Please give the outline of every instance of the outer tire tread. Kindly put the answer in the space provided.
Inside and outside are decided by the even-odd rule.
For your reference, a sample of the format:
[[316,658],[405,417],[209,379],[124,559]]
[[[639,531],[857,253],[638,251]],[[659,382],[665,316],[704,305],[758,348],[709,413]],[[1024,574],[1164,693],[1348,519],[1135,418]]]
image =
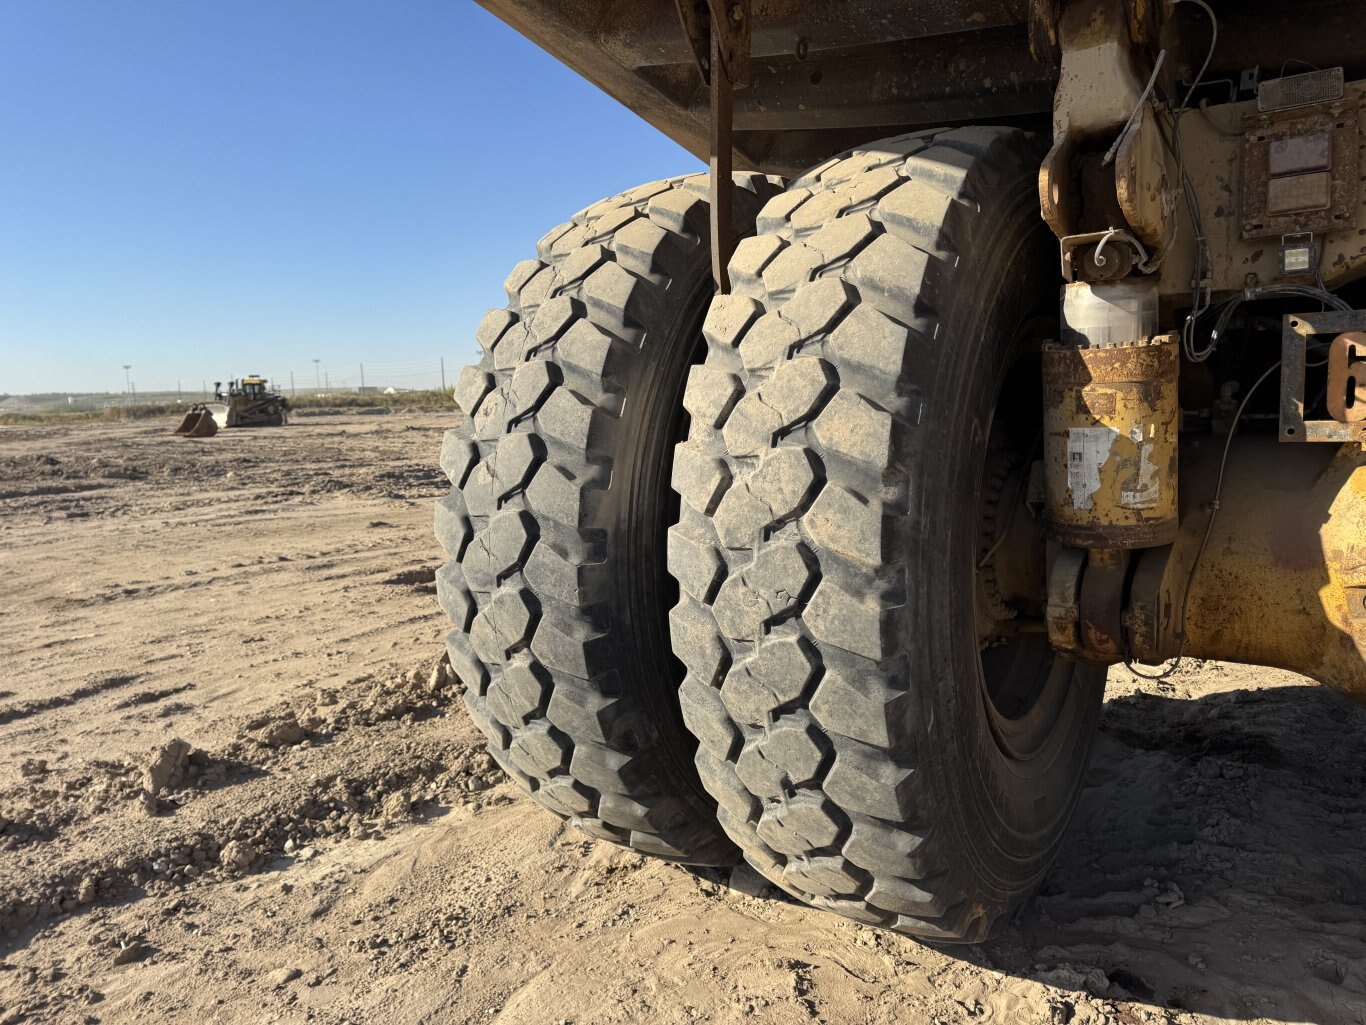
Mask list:
[[[446,642],[452,665],[466,685],[465,704],[498,763],[538,801],[591,835],[674,860],[705,864],[732,864],[735,850],[715,823],[713,805],[687,765],[669,757],[657,738],[670,724],[658,722],[637,695],[613,597],[610,575],[611,511],[606,497],[615,464],[631,443],[619,424],[624,401],[667,332],[664,327],[681,298],[673,279],[694,269],[707,244],[707,178],[694,174],[645,185],[594,204],[541,237],[536,258],[520,262],[506,278],[507,308],[488,312],[475,333],[485,353],[479,365],[464,369],[453,393],[466,421],[446,434],[441,461],[453,488],[436,506],[435,532],[451,560],[437,574],[438,598],[455,625]],[[736,224],[750,223],[765,198],[781,187],[777,180],[745,173],[735,176]]]
[[935,757],[926,700],[908,680],[904,607],[909,533],[921,530],[912,482],[933,428],[920,425],[919,383],[933,375],[944,304],[951,303],[960,254],[972,245],[978,202],[1006,179],[1015,184],[1038,168],[1036,140],[1014,129],[962,128],[909,134],[850,151],[807,172],[759,213],[759,234],[738,246],[730,269],[734,295],[715,299],[705,326],[707,358],[690,379],[692,431],[675,456],[675,482],[683,507],[669,544],[670,569],[680,582],[680,601],[673,615],[675,652],[689,669],[681,691],[686,723],[699,739],[697,762],[702,781],[719,805],[719,821],[750,862],[779,886],[810,904],[862,921],[936,940],[980,940],[1014,907],[1014,886],[1003,883],[990,907],[970,899],[952,843],[942,835],[943,801],[929,792],[919,763]]

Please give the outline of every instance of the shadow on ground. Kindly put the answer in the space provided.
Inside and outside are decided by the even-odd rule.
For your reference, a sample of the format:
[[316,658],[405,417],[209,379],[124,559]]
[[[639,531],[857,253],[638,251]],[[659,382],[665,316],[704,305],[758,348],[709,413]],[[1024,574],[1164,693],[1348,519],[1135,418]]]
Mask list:
[[1218,692],[1192,701],[1142,692],[1108,700],[1082,799],[1061,853],[1038,893],[1003,936],[982,948],[941,947],[950,956],[1015,976],[1161,1009],[1242,1020],[1366,1022],[1366,807],[1361,800],[1366,773],[1366,710],[1323,688],[1291,686]]
[[1219,692],[1192,701],[1141,693],[1108,701],[1083,796],[1060,858],[1012,932],[984,952],[1002,969],[1023,973],[1036,964],[1066,962],[1102,970],[1113,987],[1160,1006],[1234,1018],[1262,1017],[1280,1021],[1366,1021],[1366,810],[1361,799],[1366,770],[1366,710],[1325,689],[1293,686]]

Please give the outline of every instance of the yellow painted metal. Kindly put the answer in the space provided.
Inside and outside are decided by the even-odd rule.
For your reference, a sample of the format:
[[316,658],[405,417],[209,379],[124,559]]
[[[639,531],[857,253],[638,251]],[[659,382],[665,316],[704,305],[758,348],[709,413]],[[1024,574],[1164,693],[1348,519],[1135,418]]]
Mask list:
[[[1135,577],[1127,616],[1137,658],[1152,662],[1178,655],[1280,667],[1303,674],[1366,702],[1366,456],[1360,446],[1288,446],[1269,438],[1237,439],[1232,449],[1216,512],[1211,509],[1225,439],[1214,437],[1189,444],[1182,449],[1183,504],[1189,508],[1173,547],[1148,554]],[[1209,534],[1193,578],[1189,571],[1207,530]],[[1185,643],[1181,640],[1183,604]]]
[[[1239,217],[1242,150],[1249,132],[1255,132],[1258,116],[1255,100],[1213,106],[1181,118],[1178,127],[1184,168],[1203,214],[1203,231],[1210,253],[1203,272],[1208,286],[1214,292],[1230,292],[1286,280],[1305,281],[1314,278],[1284,278],[1278,267],[1279,247],[1276,239],[1243,239],[1243,220]],[[1345,220],[1340,230],[1314,233],[1314,242],[1320,249],[1319,282],[1332,291],[1366,275],[1366,249],[1361,232],[1366,226],[1366,206],[1358,201],[1355,217]],[[1159,272],[1164,314],[1188,304],[1197,260],[1194,229],[1189,212],[1182,208],[1179,228]],[[1359,121],[1361,138],[1366,138],[1366,81],[1348,82],[1343,103],[1349,116]],[[1360,195],[1366,195],[1366,159],[1359,163]]]
[[1063,544],[1090,549],[1131,549],[1167,544],[1177,535],[1177,465],[1179,414],[1177,390],[1178,346],[1174,336],[1161,336],[1148,341],[1100,347],[1048,346],[1044,354],[1045,428],[1045,477],[1049,535]]

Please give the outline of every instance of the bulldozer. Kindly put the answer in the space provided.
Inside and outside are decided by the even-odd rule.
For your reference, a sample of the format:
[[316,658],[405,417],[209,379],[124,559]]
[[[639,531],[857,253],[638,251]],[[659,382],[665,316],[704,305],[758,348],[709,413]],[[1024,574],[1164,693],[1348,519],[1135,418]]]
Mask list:
[[211,403],[197,403],[190,408],[174,431],[175,435],[189,437],[212,437],[222,428],[262,426],[285,426],[288,422],[289,401],[282,395],[269,390],[269,382],[257,375],[249,375],[239,380],[231,380],[225,393],[222,381],[215,381],[215,401]]
[[1002,930],[1044,879],[1078,799],[1112,665],[1160,680],[1191,658],[1292,669],[1360,701],[1366,689],[1366,4],[1344,0],[1033,0],[811,3],[777,0],[484,0],[483,6],[706,162],[708,170],[639,185],[552,225],[505,280],[509,301],[478,324],[481,361],[463,370],[453,395],[465,417],[447,433],[440,458],[452,489],[436,506],[436,533],[450,559],[437,576],[450,660],[494,758],[541,804],[599,839],[680,863],[750,866],[807,905],[935,942],[980,942]]

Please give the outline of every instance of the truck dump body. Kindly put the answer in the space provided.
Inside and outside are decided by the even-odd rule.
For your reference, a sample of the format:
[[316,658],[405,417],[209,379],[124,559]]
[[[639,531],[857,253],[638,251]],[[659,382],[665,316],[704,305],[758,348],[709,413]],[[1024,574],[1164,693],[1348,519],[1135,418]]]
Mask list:
[[[851,145],[917,128],[977,122],[1046,129],[1059,71],[1044,25],[1056,20],[1056,0],[851,0],[839,4],[798,0],[753,0],[750,10],[751,84],[735,92],[733,140],[736,166],[789,176]],[[708,90],[702,81],[675,0],[479,0],[483,6],[702,159],[707,157]],[[1273,75],[1289,57],[1323,67],[1344,65],[1349,80],[1366,74],[1358,38],[1366,3],[1338,0],[1292,3],[1212,2],[1219,19],[1219,43],[1205,81],[1227,76],[1236,82],[1242,69],[1258,66]],[[1131,18],[1150,18],[1153,0],[1131,0]]]

